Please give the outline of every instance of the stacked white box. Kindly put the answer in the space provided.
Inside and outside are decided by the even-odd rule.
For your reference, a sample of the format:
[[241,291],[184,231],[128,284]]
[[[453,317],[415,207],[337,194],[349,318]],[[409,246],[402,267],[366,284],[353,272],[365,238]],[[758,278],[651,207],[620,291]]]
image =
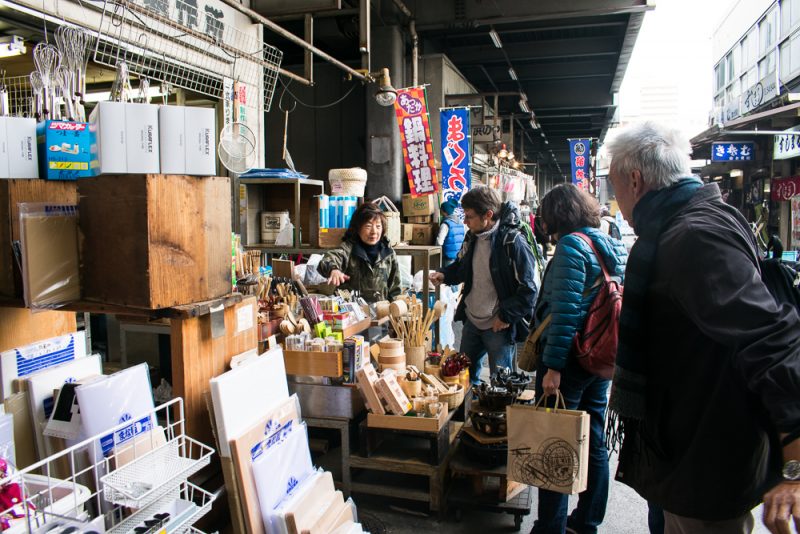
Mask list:
[[93,156],[98,161],[94,167],[97,174],[148,173],[160,173],[158,106],[149,104],[110,102],[99,102],[89,117],[90,129],[93,135]]
[[0,117],[0,178],[24,179],[39,178],[37,142],[36,133],[36,122],[34,118]]
[[173,106],[160,106],[159,111],[159,120],[161,151],[161,172],[169,174],[203,175],[216,175],[215,141],[215,111],[211,108],[204,108]]

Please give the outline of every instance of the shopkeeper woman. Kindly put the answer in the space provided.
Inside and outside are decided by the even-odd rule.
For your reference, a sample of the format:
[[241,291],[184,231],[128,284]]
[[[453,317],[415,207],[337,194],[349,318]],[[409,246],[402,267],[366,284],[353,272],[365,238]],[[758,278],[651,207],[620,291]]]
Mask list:
[[353,215],[348,229],[339,248],[327,252],[319,264],[318,271],[323,276],[328,277],[328,283],[335,286],[357,291],[368,302],[375,302],[383,300],[392,300],[400,294],[400,278],[397,258],[386,237],[387,220],[381,209],[371,202],[366,202],[359,206]]

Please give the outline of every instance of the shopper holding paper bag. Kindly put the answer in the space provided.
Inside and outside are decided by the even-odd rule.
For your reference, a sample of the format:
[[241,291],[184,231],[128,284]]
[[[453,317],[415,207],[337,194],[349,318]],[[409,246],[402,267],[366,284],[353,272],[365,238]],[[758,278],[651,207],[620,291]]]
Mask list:
[[[593,534],[604,519],[609,487],[609,470],[607,452],[604,441],[604,421],[610,381],[585,371],[574,354],[573,345],[576,334],[582,332],[590,307],[599,291],[603,275],[600,260],[611,276],[622,282],[627,256],[623,243],[599,231],[599,205],[593,197],[571,184],[563,184],[553,188],[541,201],[541,216],[546,232],[557,241],[555,253],[547,268],[534,315],[535,326],[551,321],[542,334],[542,354],[537,366],[536,396],[562,394],[568,410],[583,410],[590,416],[589,453],[587,489],[581,493],[575,510],[567,517],[568,500],[566,495],[545,489],[539,489],[538,517],[532,530],[532,534],[563,534],[568,527],[577,532]],[[592,246],[576,233],[583,234],[591,240]],[[544,400],[549,407],[554,396]]]

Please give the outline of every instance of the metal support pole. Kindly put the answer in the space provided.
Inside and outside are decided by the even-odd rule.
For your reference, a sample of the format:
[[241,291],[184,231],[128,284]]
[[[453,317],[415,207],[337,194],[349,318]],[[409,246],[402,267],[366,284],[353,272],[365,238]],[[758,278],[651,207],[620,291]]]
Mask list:
[[371,44],[371,11],[370,0],[360,0],[359,25],[359,50],[362,55],[362,69],[371,72],[370,58]]
[[[304,22],[305,39],[308,44],[313,46],[314,38],[314,19],[312,14],[306,14]],[[304,54],[304,75],[313,85],[313,54],[310,50],[306,50]]]

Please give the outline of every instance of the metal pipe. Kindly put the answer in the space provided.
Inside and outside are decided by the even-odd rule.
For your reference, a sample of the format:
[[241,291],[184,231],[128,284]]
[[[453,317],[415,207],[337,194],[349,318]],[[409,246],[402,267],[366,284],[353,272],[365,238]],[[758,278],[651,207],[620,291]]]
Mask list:
[[412,86],[418,86],[418,72],[419,50],[419,38],[416,29],[416,24],[414,19],[409,20],[409,31],[412,41]]
[[346,72],[352,77],[365,82],[368,81],[365,75],[354,69],[323,51],[307,43],[302,39],[266,18],[253,10],[238,3],[234,0],[220,0],[225,4],[263,25],[270,30],[306,50],[310,51],[324,60]]
[[362,56],[362,69],[367,72],[371,71],[370,55],[371,51],[371,0],[360,0],[359,27],[359,51]]
[[789,131],[767,130],[720,130],[719,134],[734,135],[795,135],[800,134],[800,131]]

